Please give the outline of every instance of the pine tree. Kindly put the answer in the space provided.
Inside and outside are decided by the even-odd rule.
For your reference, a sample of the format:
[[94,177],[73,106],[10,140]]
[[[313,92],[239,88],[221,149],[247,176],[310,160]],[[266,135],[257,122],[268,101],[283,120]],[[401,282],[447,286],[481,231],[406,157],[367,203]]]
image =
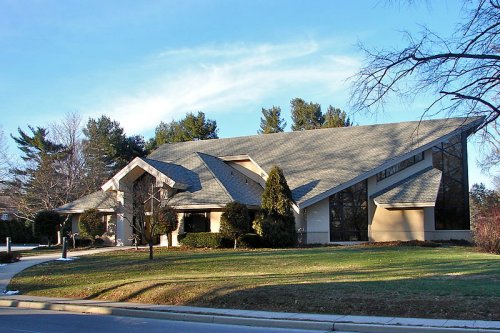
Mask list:
[[147,150],[152,151],[163,144],[168,143],[191,141],[195,140],[218,139],[217,131],[218,132],[216,120],[207,119],[203,112],[199,111],[196,115],[192,113],[187,113],[185,117],[179,121],[172,120],[170,123],[161,122],[155,129],[155,137],[150,140],[147,145]]
[[96,190],[118,171],[130,162],[135,157],[145,155],[144,142],[141,136],[136,136],[126,137],[124,130],[117,121],[113,121],[108,117],[103,115],[98,120],[90,118],[83,132],[86,138],[83,143],[86,162],[89,171],[88,176],[90,182],[92,183],[90,187]]
[[336,108],[330,105],[327,110],[327,111],[324,116],[324,119],[323,128],[347,127],[351,126],[351,124],[350,120],[345,111],[343,111],[339,108]]
[[295,244],[296,239],[295,220],[292,207],[293,201],[292,194],[282,171],[279,167],[275,166],[270,171],[262,197],[262,211],[260,215],[254,223],[254,229],[262,238],[264,242],[268,245],[275,247],[291,246]]
[[55,143],[48,139],[48,132],[45,128],[29,126],[31,135],[18,128],[19,137],[11,136],[17,144],[19,149],[23,152],[22,158],[26,164],[21,168],[18,167],[13,170],[13,178],[10,184],[10,191],[16,202],[21,216],[29,220],[33,220],[37,212],[43,210],[50,210],[66,203],[64,193],[65,179],[63,174],[61,173],[59,161],[65,158],[68,152],[66,147]]
[[321,106],[317,103],[310,102],[308,103],[300,98],[296,98],[291,100],[291,112],[293,124],[292,125],[292,130],[295,131],[315,129],[321,128],[324,122],[324,117],[321,110]]
[[274,106],[269,109],[262,108],[262,113],[263,117],[261,117],[260,122],[260,128],[258,132],[260,134],[265,134],[283,132],[285,127],[286,127],[286,123],[282,117],[281,119],[281,108]]

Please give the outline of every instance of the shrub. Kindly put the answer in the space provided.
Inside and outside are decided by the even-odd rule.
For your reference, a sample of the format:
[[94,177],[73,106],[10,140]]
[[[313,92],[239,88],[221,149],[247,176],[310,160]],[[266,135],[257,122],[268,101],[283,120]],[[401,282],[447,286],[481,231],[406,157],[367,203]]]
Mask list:
[[474,223],[473,230],[473,239],[476,245],[477,246],[484,251],[493,253],[500,254],[500,208],[496,207],[492,207],[489,211],[485,212],[478,217]]
[[18,220],[13,220],[9,221],[4,221],[0,222],[0,242],[5,242],[6,237],[11,237],[11,241],[14,243],[30,243],[35,241],[32,227],[32,223]]
[[260,236],[254,233],[248,233],[243,235],[238,238],[238,243],[240,248],[257,248],[262,247],[262,240]]
[[250,221],[248,210],[246,206],[238,202],[231,202],[226,205],[223,213],[220,220],[220,232],[222,236],[226,238],[234,241],[234,247],[236,250],[239,237],[247,233],[251,230]]
[[262,212],[253,223],[253,227],[257,234],[262,237],[265,245],[275,247],[279,247],[294,246],[296,239],[295,220],[292,207],[293,202],[292,195],[286,180],[282,171],[279,167],[275,166],[271,169],[268,177],[262,197]]
[[158,234],[167,234],[168,247],[172,246],[172,232],[178,228],[179,223],[176,209],[169,205],[159,208],[157,219],[158,219]]
[[49,246],[51,243],[55,243],[55,240],[57,236],[57,231],[59,226],[61,222],[61,217],[57,212],[50,210],[39,211],[34,220],[34,225],[35,235],[41,240],[46,240]]
[[16,262],[20,260],[20,254],[15,252],[8,253],[6,252],[0,252],[0,263],[12,263]]
[[223,247],[224,243],[223,237],[219,233],[201,232],[196,233],[186,233],[178,235],[178,240],[181,245],[194,248],[219,248]]
[[105,233],[106,229],[105,224],[102,219],[102,214],[95,209],[89,209],[84,212],[80,217],[78,225],[79,227],[79,235],[84,238],[90,239],[93,246],[97,237],[99,237]]
[[261,237],[262,243],[264,246],[275,247],[285,247],[294,246],[296,239],[296,234],[294,220],[290,219],[285,216],[277,216],[260,214],[253,223],[253,227],[257,234]]

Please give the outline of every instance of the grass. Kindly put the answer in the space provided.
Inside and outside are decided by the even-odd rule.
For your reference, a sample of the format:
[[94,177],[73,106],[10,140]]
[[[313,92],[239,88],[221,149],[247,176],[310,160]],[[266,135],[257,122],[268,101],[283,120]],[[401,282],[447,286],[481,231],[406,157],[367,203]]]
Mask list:
[[500,320],[500,256],[475,252],[469,247],[450,246],[434,248],[408,247],[330,247],[299,249],[238,251],[232,250],[156,250],[154,261],[148,261],[146,252],[130,250],[93,255],[71,262],[52,262],[33,267],[16,276],[8,289],[19,290],[24,294],[167,304],[299,312],[441,318]]

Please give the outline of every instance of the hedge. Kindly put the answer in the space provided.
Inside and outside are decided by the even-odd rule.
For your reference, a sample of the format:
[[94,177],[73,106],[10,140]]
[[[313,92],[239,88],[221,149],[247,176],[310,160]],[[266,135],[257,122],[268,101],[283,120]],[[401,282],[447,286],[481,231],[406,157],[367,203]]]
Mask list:
[[35,237],[33,235],[32,224],[27,222],[16,220],[12,220],[10,221],[0,221],[0,243],[6,242],[6,237],[11,237],[11,241],[14,243],[30,243],[35,241]]
[[219,248],[223,247],[227,241],[218,233],[202,232],[198,232],[196,233],[186,233],[178,235],[178,240],[181,245],[194,248]]
[[238,238],[238,246],[242,248],[258,248],[263,247],[263,243],[261,237],[258,235],[254,233],[248,233],[243,235]]
[[20,254],[16,252],[6,253],[8,252],[0,252],[0,263],[12,263],[16,262],[20,260]]

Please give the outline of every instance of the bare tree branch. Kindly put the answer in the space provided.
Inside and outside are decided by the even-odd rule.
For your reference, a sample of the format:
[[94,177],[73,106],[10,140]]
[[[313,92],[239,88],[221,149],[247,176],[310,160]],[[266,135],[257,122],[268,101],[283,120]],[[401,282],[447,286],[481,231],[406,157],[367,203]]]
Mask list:
[[497,131],[500,112],[499,100],[500,72],[500,5],[499,0],[478,0],[464,2],[464,10],[470,18],[457,29],[453,36],[444,38],[424,28],[418,37],[406,32],[407,46],[400,50],[368,50],[362,46],[360,47],[366,56],[366,63],[352,79],[351,103],[355,111],[376,112],[384,108],[387,98],[394,95],[400,98],[415,98],[423,94],[433,93],[436,97],[423,112],[422,116],[429,113],[437,114],[442,113],[448,116],[483,116],[485,121],[476,131],[486,133],[481,135],[483,144],[488,147],[485,160],[491,161],[484,165],[492,165],[491,160],[500,162],[497,151],[499,136]]

